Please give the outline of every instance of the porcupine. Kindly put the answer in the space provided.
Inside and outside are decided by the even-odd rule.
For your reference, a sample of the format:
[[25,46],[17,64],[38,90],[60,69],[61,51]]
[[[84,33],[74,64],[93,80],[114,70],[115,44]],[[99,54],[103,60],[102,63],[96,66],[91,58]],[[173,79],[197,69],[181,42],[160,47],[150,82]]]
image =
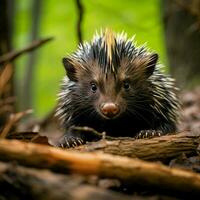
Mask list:
[[65,131],[64,136],[58,141],[58,146],[69,147],[85,143],[86,138],[83,134],[75,135],[70,127],[75,126],[86,126],[91,127],[100,132],[105,131],[107,135],[114,136],[147,137],[154,135],[163,135],[176,130],[176,125],[178,117],[179,101],[176,92],[177,89],[174,84],[174,80],[169,76],[162,73],[160,69],[161,64],[157,64],[158,58],[158,54],[149,51],[145,46],[136,47],[134,38],[128,39],[125,33],[118,34],[106,29],[105,31],[95,35],[92,41],[80,44],[77,50],[69,56],[63,59],[63,63],[67,74],[64,78],[59,96],[59,104],[56,115],[60,117],[62,125]]

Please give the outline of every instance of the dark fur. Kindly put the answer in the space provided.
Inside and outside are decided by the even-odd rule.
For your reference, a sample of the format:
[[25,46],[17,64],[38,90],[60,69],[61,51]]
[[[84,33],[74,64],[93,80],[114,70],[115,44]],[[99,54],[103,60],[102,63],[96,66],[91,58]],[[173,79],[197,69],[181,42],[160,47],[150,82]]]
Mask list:
[[[101,132],[105,131],[108,135],[115,136],[129,136],[133,137],[142,132],[146,134],[146,130],[151,130],[151,132],[159,132],[159,134],[164,134],[175,131],[178,114],[179,104],[178,100],[174,91],[176,90],[173,79],[161,73],[157,64],[158,54],[149,53],[144,47],[137,48],[131,40],[127,40],[124,35],[116,35],[110,32],[106,32],[96,36],[92,42],[83,44],[76,52],[67,58],[63,58],[63,62],[69,78],[65,77],[60,95],[60,102],[57,111],[57,115],[61,117],[62,124],[65,130],[65,134],[59,142],[59,146],[65,146],[69,147],[73,145],[78,145],[78,143],[83,143],[87,140],[86,136],[74,134],[70,126],[89,126]],[[113,102],[119,105],[120,111],[119,115],[113,119],[108,119],[102,116],[99,106],[103,102]],[[91,89],[91,83],[97,84],[97,90],[95,93]],[[124,82],[129,83],[129,89],[123,88]]]

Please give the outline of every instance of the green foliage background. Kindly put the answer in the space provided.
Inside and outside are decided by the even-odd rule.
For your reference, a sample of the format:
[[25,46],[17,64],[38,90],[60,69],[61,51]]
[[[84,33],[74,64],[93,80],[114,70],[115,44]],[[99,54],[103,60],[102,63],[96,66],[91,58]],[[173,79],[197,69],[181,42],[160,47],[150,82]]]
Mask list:
[[[64,68],[62,67],[61,58],[75,50],[77,46],[77,36],[76,32],[77,12],[75,2],[75,0],[61,0],[57,1],[53,0],[43,0],[42,17],[40,27],[40,37],[42,38],[50,36],[54,36],[55,40],[45,45],[41,48],[37,50],[37,59],[33,83],[34,97],[34,103],[33,107],[36,116],[42,116],[52,109],[56,103],[56,95],[59,89],[59,85],[60,81],[65,74]],[[140,1],[132,0],[108,0],[83,0],[84,10],[83,33],[84,40],[90,40],[95,31],[107,27],[111,28],[115,31],[120,32],[124,30],[128,35],[130,37],[136,35],[137,44],[139,45],[147,42],[147,46],[151,49],[159,53],[161,62],[166,64],[161,17],[161,6],[159,0],[144,0]],[[14,47],[18,49],[23,47],[30,43],[29,38],[31,22],[31,11],[32,1],[17,0],[17,9],[15,21]],[[22,80],[27,61],[27,57],[23,56],[16,62],[16,73],[17,71],[16,85],[19,96],[19,102],[22,88]]]

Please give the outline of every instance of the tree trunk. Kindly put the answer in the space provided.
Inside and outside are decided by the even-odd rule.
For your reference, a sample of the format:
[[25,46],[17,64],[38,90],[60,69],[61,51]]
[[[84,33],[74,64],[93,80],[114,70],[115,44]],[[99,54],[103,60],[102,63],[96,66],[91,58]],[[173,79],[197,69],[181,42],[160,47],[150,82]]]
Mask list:
[[162,3],[164,19],[165,40],[166,40],[167,53],[169,61],[169,64],[172,75],[176,78],[177,82],[180,87],[191,86],[197,84],[200,78],[200,67],[199,69],[200,58],[200,1],[198,0],[163,0]]
[[[29,56],[27,65],[26,70],[24,76],[24,82],[23,86],[24,88],[22,102],[23,100],[22,106],[23,104],[23,109],[27,109],[32,108],[33,94],[33,88],[32,90],[34,79],[35,76],[34,76],[36,69],[35,67],[37,52],[31,52]],[[31,42],[37,39],[39,35],[40,24],[42,5],[42,1],[40,0],[33,0],[32,3],[32,16],[31,14],[32,22],[32,26],[30,36],[30,42]]]
[[6,53],[10,50],[10,45],[11,47],[9,37],[9,28],[8,11],[8,2],[7,0],[3,0],[1,1],[0,12],[0,25],[1,23],[0,30],[0,55],[2,55]]
[[[11,50],[11,42],[13,27],[13,22],[12,24],[13,17],[11,20],[10,13],[14,11],[13,0],[3,0],[1,1],[0,10],[0,56],[1,56],[7,53]],[[2,65],[4,64],[0,65],[0,75],[0,81],[1,85],[4,85],[0,92],[0,102],[7,102],[7,101],[11,96],[11,99],[14,95],[13,72],[13,66],[12,64]],[[7,111],[5,108],[5,110],[1,112],[0,119],[0,130],[5,123],[8,119],[10,113],[12,113],[15,109],[13,104],[8,106],[9,108]],[[5,84],[2,83],[4,82]]]

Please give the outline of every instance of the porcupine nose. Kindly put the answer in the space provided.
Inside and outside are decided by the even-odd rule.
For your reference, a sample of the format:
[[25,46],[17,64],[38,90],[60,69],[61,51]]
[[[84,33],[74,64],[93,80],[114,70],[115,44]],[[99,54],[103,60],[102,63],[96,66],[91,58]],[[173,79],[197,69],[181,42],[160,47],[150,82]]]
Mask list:
[[119,112],[119,106],[114,103],[108,102],[110,103],[105,103],[101,104],[100,109],[103,115],[109,118],[112,118],[116,116]]

